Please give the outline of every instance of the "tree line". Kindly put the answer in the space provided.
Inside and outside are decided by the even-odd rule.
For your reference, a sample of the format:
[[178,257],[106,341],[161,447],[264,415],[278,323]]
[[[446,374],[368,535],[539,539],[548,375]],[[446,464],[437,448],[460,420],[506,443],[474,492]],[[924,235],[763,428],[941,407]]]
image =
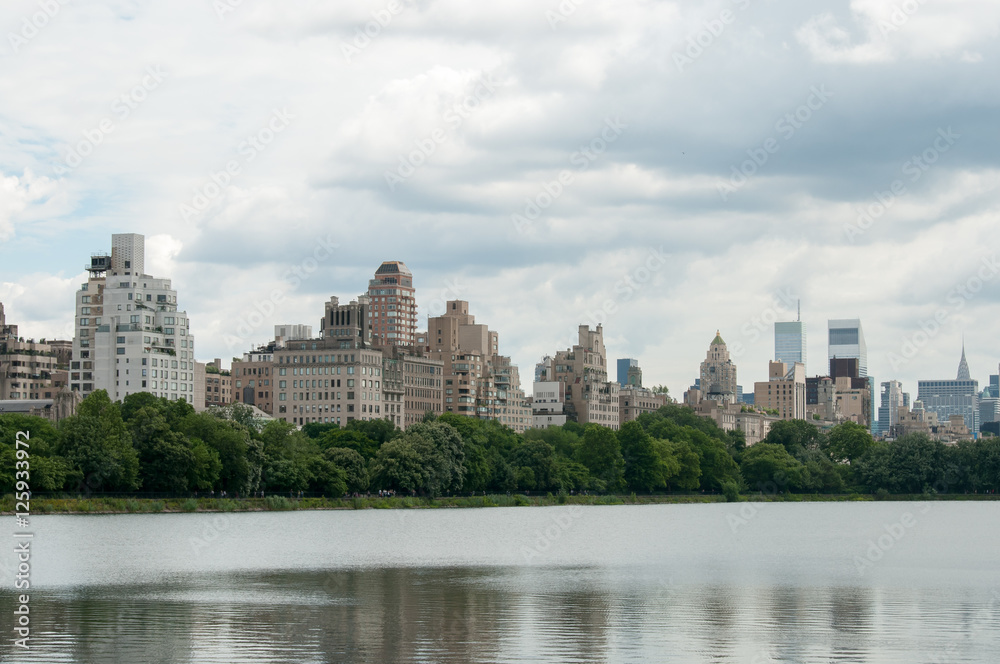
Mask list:
[[84,398],[76,414],[54,425],[45,419],[11,414],[0,416],[0,493],[12,492],[15,485],[15,433],[30,431],[30,485],[35,492],[123,492],[202,493],[226,491],[230,496],[303,491],[332,497],[385,489],[430,497],[453,493],[570,492],[614,493],[719,492],[732,499],[746,493],[850,493],[911,494],[997,491],[1000,486],[1000,438],[989,438],[947,446],[918,433],[890,442],[876,442],[862,426],[845,422],[824,433],[805,420],[777,421],[764,441],[747,448],[742,431],[725,431],[685,406],[670,404],[623,425],[620,430],[574,423],[519,433],[497,422],[450,414],[430,416],[402,431],[386,420],[352,421],[345,426],[313,423],[300,428],[276,419],[260,425],[246,407],[236,404],[223,412],[197,412],[188,404],[138,392],[116,403],[101,389]]

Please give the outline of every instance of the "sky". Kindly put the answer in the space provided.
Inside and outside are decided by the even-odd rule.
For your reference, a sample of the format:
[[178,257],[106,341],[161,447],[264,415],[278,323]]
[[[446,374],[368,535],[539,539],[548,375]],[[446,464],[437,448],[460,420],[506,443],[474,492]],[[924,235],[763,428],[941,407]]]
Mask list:
[[413,270],[422,328],[448,298],[468,300],[477,321],[491,326],[528,383],[539,358],[574,344],[578,324],[603,325],[609,358],[637,357],[647,385],[666,384],[677,398],[692,384],[717,329],[730,346],[744,390],[767,377],[775,320],[795,320],[797,301],[808,330],[808,375],[825,375],[827,319],[861,318],[875,380],[900,379],[915,396],[917,379],[955,378],[964,339],[972,376],[985,384],[1000,362],[996,346],[1000,275],[999,4],[993,0],[715,1],[508,0],[498,4],[444,0],[377,0],[346,3],[248,0],[7,0],[0,9],[0,300],[24,336],[70,338],[74,298],[92,253],[110,251],[111,233],[144,233],[147,273],[172,279],[197,341],[199,360],[228,359],[270,339],[278,323],[318,324],[328,297],[356,298],[383,260],[402,260]]

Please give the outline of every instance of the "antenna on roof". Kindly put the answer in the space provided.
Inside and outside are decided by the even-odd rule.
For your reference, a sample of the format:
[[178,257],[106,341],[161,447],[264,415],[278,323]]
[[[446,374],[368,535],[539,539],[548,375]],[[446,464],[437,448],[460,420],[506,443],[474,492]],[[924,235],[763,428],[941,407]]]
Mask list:
[[801,322],[801,299],[797,300],[797,322]]

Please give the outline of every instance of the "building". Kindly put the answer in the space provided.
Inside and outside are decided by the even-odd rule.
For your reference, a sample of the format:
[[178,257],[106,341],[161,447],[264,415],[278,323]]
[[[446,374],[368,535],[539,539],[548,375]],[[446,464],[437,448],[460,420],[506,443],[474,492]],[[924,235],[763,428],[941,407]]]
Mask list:
[[[382,352],[378,349],[341,349],[336,339],[328,338],[289,342],[284,348],[274,350],[272,380],[275,395],[273,416],[300,426],[315,422],[343,425],[352,420],[383,419],[382,382]],[[242,379],[249,380],[244,374]]]
[[965,421],[965,425],[971,432],[978,432],[980,428],[979,382],[970,378],[963,345],[963,349],[956,380],[918,380],[918,397],[927,411],[935,413],[940,422],[947,422],[951,415],[962,415]]
[[177,292],[172,289],[170,280],[146,275],[144,269],[144,236],[137,234],[114,234],[111,255],[99,254],[92,256],[88,270],[91,276],[76,294],[76,324],[70,372],[70,387],[85,396],[97,389],[105,389],[113,400],[119,401],[129,394],[145,391],[168,399],[195,402],[195,371],[194,338],[190,333],[190,321],[186,313],[178,308]]
[[372,322],[374,313],[367,295],[362,295],[346,304],[341,304],[338,297],[333,296],[325,304],[325,312],[319,328],[321,338],[332,338],[337,344],[339,348],[346,349],[370,348],[373,344]]
[[217,357],[213,362],[204,365],[205,387],[204,408],[229,405],[233,400],[232,389],[233,385],[231,371],[221,369],[221,360]]
[[469,302],[460,300],[451,300],[446,303],[445,314],[428,319],[428,356],[442,363],[444,383],[444,411],[485,419],[493,419],[521,433],[532,426],[532,412],[520,383],[518,367],[512,363],[510,358],[499,354],[499,335],[486,325],[476,323],[474,316],[469,313]]
[[737,387],[737,371],[736,366],[732,361],[726,344],[718,331],[711,343],[705,359],[701,364],[699,388],[704,399],[721,401],[727,403],[736,403]]
[[275,375],[274,371],[275,353],[279,348],[276,342],[272,342],[267,345],[246,353],[241,360],[233,360],[230,379],[232,384],[232,402],[253,406],[270,415],[274,415],[274,399]]
[[393,354],[399,357],[402,365],[403,428],[422,421],[425,414],[430,413],[436,417],[444,413],[444,364],[442,360],[423,355],[404,351]]
[[769,366],[769,382],[755,382],[755,407],[769,411],[776,410],[780,419],[806,419],[806,384],[804,366],[800,363],[789,365],[783,362],[770,361]]
[[417,309],[412,273],[402,261],[384,261],[376,271],[373,279],[369,280],[368,297],[371,304],[371,314],[370,321],[373,342],[376,347],[395,346],[415,346],[417,327]]
[[565,383],[554,381],[536,381],[533,385],[532,418],[532,428],[547,428],[551,426],[563,426],[567,420],[565,412]]
[[304,340],[313,338],[313,329],[311,325],[295,324],[281,324],[274,326],[274,340],[277,346],[283,347],[287,341],[299,340]]
[[[860,319],[830,319],[828,323],[828,359],[841,358],[853,358],[858,360],[858,377],[868,377],[867,349]],[[835,378],[832,371],[830,376]]]
[[567,419],[582,424],[594,423],[616,430],[620,427],[619,383],[608,380],[607,357],[603,339],[603,329],[600,324],[592,331],[587,324],[578,327],[578,343],[569,349],[557,352],[546,371],[555,381],[563,383],[565,394],[565,408]]
[[877,433],[883,436],[888,435],[894,426],[899,423],[899,410],[905,406],[909,406],[908,399],[904,395],[901,382],[894,380],[881,382],[881,390],[880,405],[878,411]]
[[806,367],[807,361],[806,324],[800,321],[792,322],[775,322],[774,329],[775,360],[788,364],[801,363]]
[[0,303],[0,400],[50,400],[67,385],[69,364],[61,350],[63,342],[36,341],[31,339],[23,340],[17,336],[18,326],[5,323],[2,303]]
[[642,414],[655,412],[665,405],[668,399],[666,394],[655,393],[639,384],[627,384],[619,390],[619,414],[620,424],[635,420]]
[[[639,364],[637,359],[629,358],[617,359],[617,382],[623,387],[628,384],[630,384],[629,377],[630,370],[634,369],[638,369]],[[641,370],[638,374],[639,377],[638,384],[641,384]]]

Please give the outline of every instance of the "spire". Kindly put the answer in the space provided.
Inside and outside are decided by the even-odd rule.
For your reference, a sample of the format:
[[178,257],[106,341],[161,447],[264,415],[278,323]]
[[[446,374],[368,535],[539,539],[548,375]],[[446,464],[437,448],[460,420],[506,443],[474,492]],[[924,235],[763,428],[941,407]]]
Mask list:
[[959,367],[958,369],[957,380],[971,380],[970,370],[966,358],[964,340],[964,336],[963,334],[962,354]]
[[717,330],[717,333],[711,344],[712,345],[725,345],[725,341],[721,338],[721,334],[719,330]]

